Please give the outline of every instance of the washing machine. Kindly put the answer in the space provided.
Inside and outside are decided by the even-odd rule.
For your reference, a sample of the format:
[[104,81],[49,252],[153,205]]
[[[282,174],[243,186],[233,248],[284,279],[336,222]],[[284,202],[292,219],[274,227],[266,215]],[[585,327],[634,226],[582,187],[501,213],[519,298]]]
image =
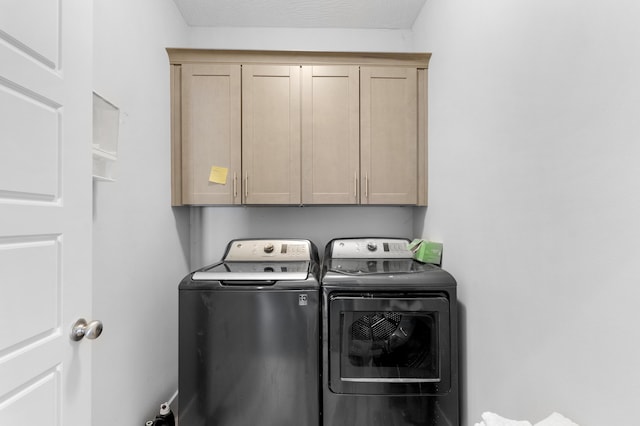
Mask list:
[[318,251],[310,241],[297,239],[240,239],[229,242],[222,261],[190,273],[179,285],[179,426],[319,426],[320,416],[320,348],[320,296]]
[[322,295],[322,412],[323,426],[459,426],[458,346],[456,280],[439,266],[417,262],[408,248],[409,240],[400,238],[344,238],[330,241],[326,246],[321,273]]

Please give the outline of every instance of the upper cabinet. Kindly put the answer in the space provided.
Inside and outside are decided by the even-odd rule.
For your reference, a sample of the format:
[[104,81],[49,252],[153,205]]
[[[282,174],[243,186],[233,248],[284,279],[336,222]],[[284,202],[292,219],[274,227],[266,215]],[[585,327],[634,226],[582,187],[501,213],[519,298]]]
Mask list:
[[394,205],[427,205],[427,69],[429,54],[407,54],[239,51],[168,49],[171,65],[172,123],[172,205],[329,205],[352,204]]
[[[174,113],[182,116],[174,121],[174,127],[180,128],[172,134],[174,138],[179,137],[180,143],[174,145],[174,164],[173,171],[174,183],[174,204],[241,204],[241,199],[239,190],[241,174],[241,65],[211,64],[194,64],[188,63],[173,71],[179,74],[176,78],[181,87],[180,101],[173,104]],[[176,157],[181,159],[181,163],[176,164]],[[176,194],[182,194],[176,201]]]
[[362,67],[360,71],[361,91],[360,113],[361,133],[360,147],[361,153],[361,165],[363,178],[361,182],[361,204],[417,204],[417,168],[418,147],[417,128],[417,72],[416,68],[400,67]]
[[357,204],[359,200],[359,184],[360,178],[359,125],[359,66],[302,66],[302,204]]
[[242,154],[244,204],[300,204],[300,136],[300,66],[258,65],[243,65],[242,72]]

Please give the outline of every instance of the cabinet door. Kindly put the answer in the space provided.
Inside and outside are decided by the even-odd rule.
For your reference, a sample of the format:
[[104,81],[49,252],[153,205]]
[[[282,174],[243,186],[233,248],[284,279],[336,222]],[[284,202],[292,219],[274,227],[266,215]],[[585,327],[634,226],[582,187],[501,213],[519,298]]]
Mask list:
[[410,67],[361,67],[361,165],[362,171],[361,204],[417,204],[418,159],[417,112],[417,69]]
[[302,72],[302,204],[358,204],[359,198],[359,68],[355,66],[304,66]]
[[244,176],[244,186],[243,195],[245,204],[300,204],[300,160],[300,66],[254,65],[243,65],[242,70],[242,156]]
[[241,104],[240,65],[194,64],[183,64],[182,72],[182,204],[237,204],[241,202],[239,183],[241,175]]

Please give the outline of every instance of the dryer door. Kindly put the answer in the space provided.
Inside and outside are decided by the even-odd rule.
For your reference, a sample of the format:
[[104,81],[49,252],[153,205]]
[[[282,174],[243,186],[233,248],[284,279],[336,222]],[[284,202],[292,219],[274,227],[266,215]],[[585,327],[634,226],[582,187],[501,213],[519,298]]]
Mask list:
[[411,295],[337,293],[329,298],[329,361],[330,388],[333,393],[390,395],[397,394],[443,394],[448,392],[451,386],[450,363],[451,348],[449,299],[444,294],[417,294]]

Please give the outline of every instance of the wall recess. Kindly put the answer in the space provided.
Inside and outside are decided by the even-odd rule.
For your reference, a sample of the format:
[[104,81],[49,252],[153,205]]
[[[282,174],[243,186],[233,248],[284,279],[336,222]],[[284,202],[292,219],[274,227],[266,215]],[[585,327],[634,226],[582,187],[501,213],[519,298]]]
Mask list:
[[106,181],[115,181],[115,163],[117,159],[117,151],[120,113],[119,108],[99,95],[93,92],[93,147],[92,151],[93,155],[93,178],[97,180]]

